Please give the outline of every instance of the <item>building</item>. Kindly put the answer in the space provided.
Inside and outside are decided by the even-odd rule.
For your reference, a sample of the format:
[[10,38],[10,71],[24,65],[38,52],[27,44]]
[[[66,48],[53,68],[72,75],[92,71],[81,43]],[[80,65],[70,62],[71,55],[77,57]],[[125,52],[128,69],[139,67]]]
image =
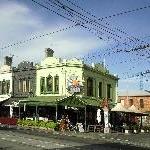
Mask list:
[[[72,106],[72,104],[67,104],[73,101],[73,106],[77,106],[82,105],[84,109],[86,106],[96,106],[100,107],[100,103],[105,99],[115,102],[117,101],[117,93],[118,77],[114,75],[110,74],[103,64],[92,64],[91,66],[86,64],[81,60],[74,58],[68,60],[54,57],[54,51],[49,48],[45,48],[45,57],[39,65],[33,66],[33,63],[22,61],[18,66],[12,68],[7,61],[7,67],[4,68],[11,68],[7,73],[9,77],[5,78],[3,72],[0,75],[2,79],[0,80],[3,81],[4,79],[8,82],[6,87],[9,87],[9,91],[7,89],[7,96],[9,92],[9,98],[3,105],[9,107],[9,116],[12,117],[14,113],[18,114],[20,115],[21,110],[23,114],[26,110],[32,110],[28,107],[34,107],[34,112],[30,111],[30,113],[33,117],[33,113],[45,116],[45,115],[50,114],[52,118],[56,117],[56,100],[60,105],[60,100],[63,100],[65,106],[68,105]],[[86,111],[92,119],[92,116],[90,112],[91,107],[90,109]],[[81,110],[81,115],[84,114]],[[5,89],[4,87],[1,89]]]
[[146,91],[142,91],[142,90],[140,91],[134,91],[120,92],[119,95],[119,99],[122,104],[123,105],[128,108],[129,107],[133,105],[137,106],[135,107],[138,108],[140,111],[145,112],[150,112],[150,92]]
[[36,69],[32,62],[22,61],[24,62],[19,63],[17,67],[13,67],[13,97],[24,98],[31,96],[35,96],[36,84]]
[[[1,66],[0,71],[0,104],[1,104],[7,100],[11,97],[13,92],[12,93],[13,89],[13,82],[12,67],[12,57],[10,57],[6,56],[4,59],[4,65]],[[6,110],[4,113],[3,108],[2,106],[1,109],[0,115],[3,115],[4,116],[8,114],[6,113],[10,111],[11,112],[12,108],[10,106],[8,109],[4,109]],[[11,114],[10,112],[10,116],[12,116],[12,112]]]
[[102,65],[100,64],[96,64],[91,66],[87,65],[81,60],[74,58],[69,60],[57,58],[53,56],[54,51],[48,48],[47,50],[46,48],[46,56],[44,60],[37,66],[36,87],[36,95],[39,96],[69,96],[73,94],[74,93],[78,93],[79,95],[98,98],[101,99],[105,98],[113,100],[115,103],[117,100],[117,89],[118,77],[115,76],[110,74],[108,70]]
[[[2,113],[5,113],[5,117],[6,116],[12,117],[19,113],[19,106],[18,108],[19,101],[25,99],[23,98],[31,97],[35,95],[36,85],[36,70],[34,65],[33,67],[33,63],[28,62],[24,61],[17,65],[19,66],[15,67],[12,67],[12,57],[10,57],[6,56],[4,65],[1,67],[0,74],[0,95],[1,105],[2,103],[1,109],[3,109]],[[3,114],[2,115],[3,117]]]

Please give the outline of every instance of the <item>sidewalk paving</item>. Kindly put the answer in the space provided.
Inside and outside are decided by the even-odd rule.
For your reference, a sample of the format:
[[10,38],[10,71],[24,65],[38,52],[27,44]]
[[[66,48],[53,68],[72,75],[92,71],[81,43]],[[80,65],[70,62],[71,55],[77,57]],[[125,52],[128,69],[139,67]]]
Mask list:
[[97,142],[101,141],[105,141],[111,143],[119,143],[125,145],[130,145],[139,147],[146,148],[150,149],[150,133],[141,133],[135,134],[131,133],[127,134],[123,133],[107,133],[107,134],[96,132],[84,132],[82,133],[78,132],[76,133],[72,131],[66,131],[63,133],[58,131],[54,131],[50,130],[51,131],[40,129],[26,128],[14,126],[0,126],[3,130],[4,128],[16,130],[20,132],[30,133],[30,134],[32,133],[40,135],[51,135],[58,136],[63,138],[64,136],[67,137],[72,137],[77,138],[75,137],[82,139],[88,139],[95,140]]
[[[131,145],[139,147],[148,148],[150,149],[150,133],[141,133],[135,134],[131,133],[127,134],[123,133],[107,133],[107,134],[96,132],[80,133],[69,132],[65,132],[64,135],[68,136],[72,136],[86,139],[90,139],[100,141],[100,140],[104,140],[108,142],[114,143],[118,143],[127,145]],[[63,134],[59,132],[55,132],[52,134],[56,134],[63,135]]]

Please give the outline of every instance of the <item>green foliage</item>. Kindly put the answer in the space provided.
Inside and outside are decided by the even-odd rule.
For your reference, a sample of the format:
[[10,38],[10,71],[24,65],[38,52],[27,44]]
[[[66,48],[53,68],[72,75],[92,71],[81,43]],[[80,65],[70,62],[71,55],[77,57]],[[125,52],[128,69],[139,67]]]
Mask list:
[[23,120],[19,119],[17,123],[17,125],[23,126],[34,127],[32,126],[37,127],[49,128],[54,129],[57,125],[58,124],[53,122],[55,121],[50,120],[52,121],[42,121],[28,120]]
[[135,124],[137,125],[133,125],[132,128],[134,130],[139,130],[139,125]]
[[56,123],[55,123],[52,121],[48,121],[46,124],[47,129],[48,128],[52,128],[52,129],[56,128]]
[[140,129],[146,130],[144,131],[150,130],[150,127],[148,126],[142,126],[143,127]]

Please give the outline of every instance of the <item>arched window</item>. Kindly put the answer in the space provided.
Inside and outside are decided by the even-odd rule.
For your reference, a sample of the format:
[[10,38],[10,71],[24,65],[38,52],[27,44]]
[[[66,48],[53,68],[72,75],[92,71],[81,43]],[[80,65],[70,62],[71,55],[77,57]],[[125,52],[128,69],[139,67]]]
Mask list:
[[93,96],[93,79],[92,78],[88,78],[87,81],[87,96]]
[[26,79],[23,79],[23,92],[27,92],[27,83]]
[[55,93],[59,93],[59,76],[57,74],[54,78],[54,91]]
[[47,87],[46,85],[47,89],[47,92],[50,93],[53,91],[53,78],[50,74],[46,79],[46,81]]

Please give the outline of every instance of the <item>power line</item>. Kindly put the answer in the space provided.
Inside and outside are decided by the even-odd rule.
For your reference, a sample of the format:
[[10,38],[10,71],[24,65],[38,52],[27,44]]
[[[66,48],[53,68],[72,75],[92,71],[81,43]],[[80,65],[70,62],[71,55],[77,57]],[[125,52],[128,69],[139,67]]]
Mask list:
[[[54,0],[47,0],[63,10],[67,11],[68,13],[72,15],[72,17],[75,16],[81,19],[82,24],[87,24],[85,25],[90,24],[93,26],[93,24],[95,28],[96,27],[108,33],[109,34],[110,34],[117,37],[118,38],[122,38],[116,34],[112,33],[113,32],[115,31],[109,28],[104,25],[103,25],[99,23],[95,21],[97,20],[94,20],[80,13],[75,10],[64,4],[58,0],[52,1]],[[109,30],[111,31],[106,31]]]
[[[118,16],[129,13],[136,11],[142,10],[143,9],[150,8],[150,5],[139,8],[134,9],[126,11],[120,12],[117,13],[110,16],[103,17],[99,18],[86,10],[77,5],[71,1],[69,0],[65,0],[74,6],[78,8],[84,12],[90,15],[100,21],[103,21],[104,19],[113,18],[111,17],[116,17],[118,14]],[[128,34],[120,29],[119,29],[115,27],[114,29],[115,29],[121,32],[122,33],[126,34],[124,35],[128,35]],[[136,40],[137,40],[139,39],[132,36],[130,37],[133,38]],[[110,25],[107,21],[106,24],[106,25]],[[128,37],[129,39],[131,38],[129,37]]]
[[108,18],[116,17],[121,15],[125,15],[125,14],[134,12],[139,11],[141,10],[150,8],[150,5],[142,7],[129,10],[120,12],[115,14],[113,14],[109,16],[99,18],[99,20],[110,19]]
[[26,40],[20,41],[15,43],[9,44],[3,47],[1,47],[2,50],[8,48],[13,47],[11,46],[16,46],[22,44],[23,44],[32,40],[33,40],[45,37],[46,36],[47,36],[60,32],[64,31],[77,26],[78,25],[71,25],[71,26],[64,28],[63,28],[59,30],[54,31],[49,33],[38,35],[40,36],[34,36]]

